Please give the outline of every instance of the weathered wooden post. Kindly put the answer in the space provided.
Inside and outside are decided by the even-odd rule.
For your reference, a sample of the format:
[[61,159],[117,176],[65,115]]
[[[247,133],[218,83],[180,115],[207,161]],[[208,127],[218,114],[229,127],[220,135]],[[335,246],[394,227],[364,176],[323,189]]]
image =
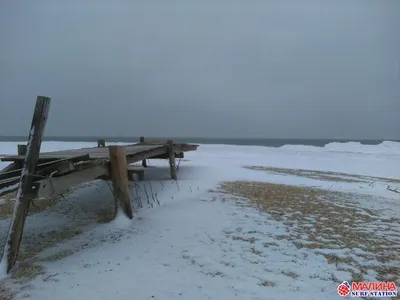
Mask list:
[[18,155],[22,155],[20,156],[26,155],[27,151],[27,145],[25,144],[18,144],[17,147],[17,151]]
[[172,140],[168,140],[167,142],[168,146],[168,152],[170,168],[171,177],[173,180],[177,180],[177,175],[175,161],[175,154],[173,142]]
[[46,123],[51,99],[47,97],[38,96],[37,99],[28,140],[27,150],[22,170],[16,199],[14,207],[13,214],[11,218],[9,230],[3,255],[3,260],[7,258],[7,273],[9,273],[16,261],[19,251],[25,220],[28,213],[30,204],[32,197],[34,176],[39,156],[42,138]]
[[133,218],[132,206],[131,205],[130,191],[128,179],[128,168],[124,146],[109,146],[110,167],[113,189],[115,205],[115,215],[117,214],[118,206],[120,205],[126,215],[131,219]]
[[[142,165],[143,167],[147,167],[147,162],[144,158],[144,160],[142,160]],[[140,138],[140,143],[144,143],[145,139],[142,135]]]
[[105,140],[104,139],[100,139],[97,141],[98,145],[97,147],[105,147]]

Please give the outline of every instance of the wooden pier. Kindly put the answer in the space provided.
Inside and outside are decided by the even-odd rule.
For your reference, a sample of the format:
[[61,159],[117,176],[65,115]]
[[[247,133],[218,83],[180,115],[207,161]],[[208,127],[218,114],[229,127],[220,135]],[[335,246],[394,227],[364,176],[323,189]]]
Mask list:
[[[74,149],[49,152],[40,152],[34,180],[35,197],[49,197],[66,189],[75,185],[96,179],[110,179],[109,152],[109,147],[93,147],[91,148]],[[128,165],[136,162],[140,162],[150,159],[169,159],[169,153],[171,145],[166,141],[158,141],[154,142],[145,142],[128,145],[120,146],[125,148],[126,161]],[[1,155],[0,160],[4,162],[13,162],[0,172],[0,189],[8,187],[12,187],[19,183],[23,164],[25,159],[25,155]],[[184,158],[184,152],[197,150],[198,145],[172,143],[173,158]],[[143,168],[128,168],[127,173],[140,173],[143,179]],[[171,179],[176,179],[174,174]]]
[[[46,152],[40,152],[40,147],[50,102],[50,98],[38,96],[27,145],[18,145],[17,155],[0,155],[0,161],[11,163],[6,168],[0,171],[0,192],[18,189],[14,210],[3,258],[7,260],[7,273],[14,265],[18,255],[20,242],[25,221],[31,200],[35,198],[52,197],[74,186],[97,179],[112,180],[114,193],[115,207],[115,213],[120,206],[128,217],[132,219],[132,211],[128,181],[142,180],[144,176],[144,170],[147,166],[147,159],[168,159],[172,179],[177,180],[175,158],[184,158],[184,152],[197,150],[198,145],[175,143],[171,140],[165,141],[147,141],[141,136],[140,142],[128,145],[106,147],[104,140],[99,140],[96,147]],[[135,167],[129,165],[140,161],[143,167]]]

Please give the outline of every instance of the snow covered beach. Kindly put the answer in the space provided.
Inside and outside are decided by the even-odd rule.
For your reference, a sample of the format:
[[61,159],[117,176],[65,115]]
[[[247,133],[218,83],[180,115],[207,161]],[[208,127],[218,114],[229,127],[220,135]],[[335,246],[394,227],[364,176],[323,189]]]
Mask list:
[[[145,203],[155,195],[161,204],[139,210],[132,221],[120,216],[108,223],[108,213],[113,206],[112,193],[106,182],[98,181],[80,187],[51,202],[43,202],[47,209],[39,209],[28,217],[24,234],[18,271],[2,282],[1,286],[4,299],[74,299],[270,299],[338,299],[336,288],[343,280],[394,281],[400,286],[400,241],[399,208],[400,194],[392,191],[400,190],[400,143],[386,142],[376,146],[366,146],[355,143],[332,143],[322,148],[309,146],[287,146],[276,148],[251,146],[201,145],[197,152],[189,153],[180,163],[178,183],[170,180],[166,161],[150,161],[145,181],[132,186],[133,193]],[[11,198],[1,200],[1,241],[4,245],[9,221],[8,216]],[[90,143],[43,142],[43,151],[85,147]],[[15,153],[17,142],[1,142],[0,153]]]

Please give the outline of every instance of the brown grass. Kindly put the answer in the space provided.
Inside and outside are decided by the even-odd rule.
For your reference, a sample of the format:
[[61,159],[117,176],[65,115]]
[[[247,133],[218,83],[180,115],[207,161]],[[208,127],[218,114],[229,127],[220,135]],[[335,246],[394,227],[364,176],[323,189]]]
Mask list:
[[96,209],[96,214],[97,222],[101,224],[108,223],[115,219],[114,205],[110,205],[109,207],[101,208],[97,210]]
[[[59,228],[42,232],[34,232],[31,234],[24,234],[21,245],[17,266],[10,274],[9,279],[0,282],[0,300],[5,299],[12,299],[17,291],[12,291],[13,287],[13,283],[20,284],[22,288],[29,288],[29,282],[34,278],[39,275],[45,274],[46,270],[42,263],[46,261],[53,261],[62,259],[80,250],[78,249],[61,250],[58,252],[43,258],[36,256],[44,250],[57,246],[57,244],[64,242],[82,233],[79,228],[82,224],[78,227],[69,227]],[[8,219],[12,214],[14,207],[16,195],[16,191],[2,194],[0,198],[0,219]],[[42,212],[55,206],[61,197],[54,197],[52,198],[43,198],[34,200],[30,205],[30,215]],[[90,213],[96,218],[99,223],[105,223],[110,221],[114,218],[113,205],[109,207],[96,209]],[[72,190],[68,190],[63,193],[65,195],[72,192]],[[91,185],[89,182],[87,185]]]
[[45,249],[52,247],[62,242],[70,239],[82,233],[82,231],[78,229],[62,228],[63,229],[49,231],[38,235],[31,236],[27,235],[23,237],[23,242],[21,243],[21,247],[19,256],[19,260],[24,261],[32,258]]
[[45,274],[45,269],[42,265],[38,264],[25,262],[21,262],[15,270],[11,274],[11,278],[15,280],[16,283],[20,284],[24,284],[28,282],[34,278],[39,275]]
[[0,300],[9,300],[13,299],[16,293],[9,288],[6,284],[5,281],[0,281]]
[[294,279],[298,278],[300,276],[296,273],[291,271],[282,271],[282,275],[283,274]]
[[258,166],[244,166],[244,168],[255,170],[281,174],[292,175],[314,179],[324,181],[340,182],[355,183],[372,183],[376,181],[391,183],[400,183],[400,179],[387,178],[381,177],[366,176],[355,174],[349,174],[337,172],[333,172],[313,170],[297,169],[281,168]]
[[253,254],[260,255],[262,254],[262,251],[259,250],[253,247],[254,248],[250,248],[250,250]]
[[[224,182],[220,187],[222,192],[249,199],[251,204],[268,213],[272,218],[285,224],[290,232],[290,236],[281,236],[282,239],[290,240],[299,248],[313,249],[318,253],[318,249],[346,249],[359,248],[367,253],[352,253],[352,256],[345,257],[327,253],[320,250],[320,254],[324,255],[329,263],[336,264],[339,269],[339,264],[345,263],[360,269],[365,274],[369,269],[374,270],[378,273],[378,279],[385,281],[389,278],[400,281],[400,269],[384,267],[383,263],[395,265],[400,259],[400,252],[395,250],[398,245],[397,228],[400,219],[392,219],[384,223],[381,223],[379,217],[372,212],[355,206],[351,201],[354,196],[349,194],[305,187],[273,184],[258,182],[249,182],[239,181],[237,182]],[[358,261],[365,258],[378,260],[379,264],[366,266],[359,266]],[[361,279],[363,274],[353,272],[353,278]],[[378,231],[386,237],[373,236]],[[382,229],[382,224],[387,226]],[[392,224],[393,228],[388,225]]]
[[55,261],[60,260],[71,255],[75,253],[76,252],[65,250],[67,251],[61,251],[46,257],[43,259],[41,260],[46,261]]
[[[0,199],[2,201],[0,204],[0,219],[6,219],[10,217],[12,215],[14,207],[16,195],[16,192],[12,192],[2,196]],[[54,206],[57,202],[59,200],[56,197],[52,198],[43,198],[35,200],[30,204],[29,215],[32,215],[43,211]]]
[[273,282],[271,281],[265,281],[265,280],[261,282],[260,285],[266,287],[273,287],[277,285]]
[[257,240],[253,237],[249,238],[238,236],[233,236],[232,239],[235,240],[239,240],[248,242],[252,244]]

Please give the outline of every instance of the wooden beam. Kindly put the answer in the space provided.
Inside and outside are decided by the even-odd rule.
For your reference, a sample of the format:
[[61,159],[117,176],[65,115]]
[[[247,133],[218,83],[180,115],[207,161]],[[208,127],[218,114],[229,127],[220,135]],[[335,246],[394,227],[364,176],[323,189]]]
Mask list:
[[[57,175],[59,175],[66,170],[65,166],[68,165],[69,167],[69,171],[72,171],[74,168],[73,164],[73,160],[75,159],[64,158],[62,159],[49,161],[49,162],[42,163],[37,165],[36,170],[36,174],[39,175],[46,175],[47,172],[49,174],[54,171],[58,171]],[[15,168],[8,170],[10,171],[5,171],[7,168],[0,172],[0,180],[6,178],[18,176],[20,176],[22,169],[23,168],[15,169]],[[84,160],[89,160],[90,158],[88,154],[86,155],[79,156],[79,159]],[[12,163],[10,166],[13,165]]]
[[[131,181],[143,181],[144,179],[144,170],[142,169],[138,169],[137,167],[133,166],[128,166],[127,172],[128,180]],[[109,173],[99,176],[98,179],[109,181],[107,180],[112,180],[111,173],[110,171]]]
[[[90,160],[90,154],[85,153],[83,154],[74,154],[76,155],[70,154],[67,155],[63,154],[50,154],[42,153],[44,154],[40,154],[39,159],[40,162],[46,162],[50,163],[61,159],[67,159],[73,162],[83,161],[86,160]],[[1,161],[6,162],[7,162],[14,161],[12,162],[22,161],[25,159],[24,156],[14,155],[8,155],[1,158]]]
[[[153,156],[147,159],[167,159],[169,158],[169,154],[167,153],[164,154],[155,156]],[[183,152],[179,153],[176,153],[175,151],[175,158],[184,158],[184,154]]]
[[114,195],[115,211],[115,216],[120,205],[121,207],[128,218],[132,220],[133,216],[131,201],[131,195],[129,186],[128,177],[127,171],[128,167],[125,150],[125,146],[109,146],[110,167],[110,171],[111,175]]
[[43,134],[48,116],[48,113],[50,105],[50,98],[46,97],[38,96],[37,99],[29,134],[27,150],[26,156],[21,174],[18,191],[10,224],[10,226],[3,255],[3,259],[7,259],[7,273],[9,273],[16,261],[18,256],[25,220],[28,213],[33,191],[32,189],[34,178],[31,174],[35,174],[37,164],[39,156],[42,139]]
[[15,190],[18,188],[17,184],[19,183],[20,177],[21,176],[18,176],[9,178],[1,180],[0,181],[0,190],[2,190],[0,193],[1,196],[4,192],[7,192],[11,190]]
[[105,140],[103,139],[99,139],[97,142],[98,146],[96,147],[105,147]]
[[127,157],[126,155],[128,164],[130,164],[141,161],[150,157],[160,155],[167,153],[167,147],[169,146],[161,145],[159,147],[155,147],[147,150],[144,150],[140,152],[132,154],[128,154]]
[[[9,173],[12,172],[14,172],[16,170],[20,170],[21,168],[19,163],[14,162],[14,163],[9,164],[9,165],[0,171],[0,179],[9,177]],[[19,175],[18,172],[17,174]]]
[[27,145],[25,144],[18,144],[17,147],[17,151],[18,155],[20,155],[25,156],[27,152]]
[[144,179],[144,170],[142,169],[137,169],[136,167],[132,166],[128,166],[128,180],[131,181],[143,181]]
[[92,167],[73,172],[63,176],[44,179],[37,181],[38,184],[36,198],[51,197],[68,189],[72,187],[83,183],[88,182],[101,177],[102,176],[108,176],[109,173],[107,165],[100,165]]
[[167,143],[167,141],[165,140],[147,140],[143,142],[143,144],[148,145],[166,145]]
[[169,160],[171,177],[173,180],[177,180],[177,175],[175,161],[175,154],[174,145],[172,140],[168,140],[168,148]]
[[200,145],[188,144],[179,144],[177,145],[181,151],[187,152],[192,151],[196,151],[199,146]]
[[[143,161],[142,159],[142,166],[146,168],[147,166],[147,162],[145,158]],[[140,137],[140,143],[144,143],[145,142],[145,138],[143,137],[144,136]]]

